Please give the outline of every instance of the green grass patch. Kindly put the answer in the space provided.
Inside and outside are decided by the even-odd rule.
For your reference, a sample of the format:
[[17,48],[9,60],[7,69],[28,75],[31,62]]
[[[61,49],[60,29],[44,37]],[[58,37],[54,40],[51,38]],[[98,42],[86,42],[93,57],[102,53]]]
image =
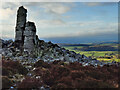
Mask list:
[[[109,62],[116,61],[116,62],[120,62],[120,60],[116,57],[118,56],[118,52],[116,51],[86,51],[74,50],[74,48],[78,47],[76,48],[81,48],[84,46],[68,46],[63,48],[70,50],[71,51],[73,51],[82,55],[83,54],[88,57],[89,56],[96,58],[97,60]],[[109,59],[105,58],[106,57],[108,56],[113,58]],[[105,57],[103,58],[98,58],[100,57]]]

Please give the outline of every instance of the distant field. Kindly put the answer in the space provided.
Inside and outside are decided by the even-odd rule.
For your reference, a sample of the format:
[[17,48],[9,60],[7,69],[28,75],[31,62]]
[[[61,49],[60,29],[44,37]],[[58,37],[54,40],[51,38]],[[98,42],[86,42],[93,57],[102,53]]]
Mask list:
[[[96,58],[97,60],[109,62],[113,61],[120,62],[120,60],[118,58],[118,51],[81,51],[82,47],[83,48],[87,46],[63,46],[64,48],[69,50],[72,51],[76,52],[77,53],[83,54],[87,56],[91,56],[92,58]],[[117,49],[118,45],[119,44],[101,44],[99,45],[91,46],[89,47],[93,47],[98,46],[96,47],[109,45],[112,47],[116,47]]]

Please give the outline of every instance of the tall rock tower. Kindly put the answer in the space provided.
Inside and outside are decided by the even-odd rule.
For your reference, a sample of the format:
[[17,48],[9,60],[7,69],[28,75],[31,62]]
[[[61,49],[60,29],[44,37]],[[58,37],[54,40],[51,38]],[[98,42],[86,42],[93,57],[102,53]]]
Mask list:
[[31,21],[26,22],[27,12],[27,10],[22,6],[20,7],[19,8],[17,12],[17,16],[16,29],[15,44],[15,48],[16,46],[17,50],[21,52],[20,54],[34,55],[37,53],[35,53],[37,49],[38,44],[37,46],[39,40],[36,34],[36,27],[34,23],[35,22],[29,22]]
[[21,50],[24,43],[24,36],[23,36],[25,28],[26,20],[27,14],[27,10],[22,6],[20,7],[19,8],[17,12],[17,16],[16,29],[15,43],[15,47],[16,47]]
[[26,52],[31,53],[34,51],[36,42],[36,27],[34,23],[35,22],[29,22],[29,20],[26,24],[24,34],[24,43],[23,48],[24,46],[24,51],[28,51]]

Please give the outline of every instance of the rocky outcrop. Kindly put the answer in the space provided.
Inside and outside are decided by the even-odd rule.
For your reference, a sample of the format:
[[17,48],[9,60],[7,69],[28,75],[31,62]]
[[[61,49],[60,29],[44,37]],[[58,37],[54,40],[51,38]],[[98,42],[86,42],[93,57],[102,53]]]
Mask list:
[[34,22],[29,22],[29,20],[26,24],[24,34],[24,46],[23,44],[24,51],[28,51],[26,52],[31,53],[34,51],[36,42],[36,28]]
[[25,29],[26,20],[27,14],[27,10],[22,6],[20,7],[19,8],[17,12],[17,16],[16,29],[15,27],[16,31],[15,42],[15,47],[16,47],[21,50],[24,48],[22,48],[24,43],[24,38],[23,34]]
[[52,62],[56,60],[60,60],[66,62],[77,62],[82,63],[83,66],[92,65],[96,66],[98,65],[102,66],[106,64],[106,63],[98,61],[99,60],[92,60],[89,58],[83,55],[79,54],[77,54],[73,51],[66,50],[66,49],[61,47],[56,44],[54,44],[50,42],[46,42],[42,40],[40,40],[36,34],[36,27],[34,22],[29,22],[31,21],[26,22],[26,16],[27,10],[22,6],[20,7],[19,8],[17,14],[16,34],[15,41],[14,43],[12,40],[7,41],[1,40],[2,44],[2,49],[0,49],[0,53],[6,58],[13,60],[18,60],[22,61],[22,64],[34,63],[39,60],[42,60],[46,62]]
[[[38,44],[38,36],[36,34],[36,27],[34,23],[35,22],[29,22],[31,21],[26,22],[27,10],[22,6],[20,7],[19,8],[17,12],[17,16],[16,31],[15,41],[14,45],[17,49],[19,51],[24,54],[33,55],[34,56],[37,55],[38,52],[35,53],[34,52],[35,52],[38,47],[37,48]],[[35,54],[34,55],[32,54],[34,53]]]
[[36,60],[34,61],[33,59],[33,63],[34,62],[38,60],[40,59],[45,61],[47,62],[51,62],[55,60],[61,60],[67,62],[73,62],[77,61],[82,63],[83,62],[87,62],[83,64],[87,65],[85,64],[91,61],[91,60],[85,56],[79,55],[81,54],[76,54],[75,52],[67,50],[63,48],[62,48],[56,44],[54,44],[50,42],[44,42],[43,40],[39,40],[38,36],[36,34],[36,27],[34,23],[29,21],[26,23],[27,10],[22,6],[20,7],[19,8],[17,12],[17,20],[16,29],[15,46],[18,48],[13,49],[12,47],[10,51],[10,52],[15,51],[14,54],[12,53],[7,54],[10,56],[11,54],[11,56],[13,55],[19,57],[19,56],[21,57],[17,59],[22,59],[24,58],[25,60],[25,57],[29,57],[29,60],[32,61],[30,58],[36,58]]

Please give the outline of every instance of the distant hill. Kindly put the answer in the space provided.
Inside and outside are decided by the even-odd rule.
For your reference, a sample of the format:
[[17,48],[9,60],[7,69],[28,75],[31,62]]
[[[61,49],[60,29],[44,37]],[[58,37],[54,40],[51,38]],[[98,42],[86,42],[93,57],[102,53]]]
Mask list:
[[100,42],[96,44],[120,44],[120,42],[116,41],[108,41],[106,42]]
[[57,45],[64,46],[92,46],[94,44],[59,44]]
[[79,44],[75,44],[65,43],[57,43],[58,45],[63,46],[91,46],[104,44],[106,45],[113,44],[120,44],[120,42],[114,41],[106,41],[108,42],[104,42],[92,43],[88,43],[82,44],[84,43]]
[[74,51],[75,50],[86,51],[118,51],[118,45],[119,43],[115,41],[110,41],[112,42],[103,42],[95,43],[81,44],[59,44],[60,46],[65,47],[72,47]]

